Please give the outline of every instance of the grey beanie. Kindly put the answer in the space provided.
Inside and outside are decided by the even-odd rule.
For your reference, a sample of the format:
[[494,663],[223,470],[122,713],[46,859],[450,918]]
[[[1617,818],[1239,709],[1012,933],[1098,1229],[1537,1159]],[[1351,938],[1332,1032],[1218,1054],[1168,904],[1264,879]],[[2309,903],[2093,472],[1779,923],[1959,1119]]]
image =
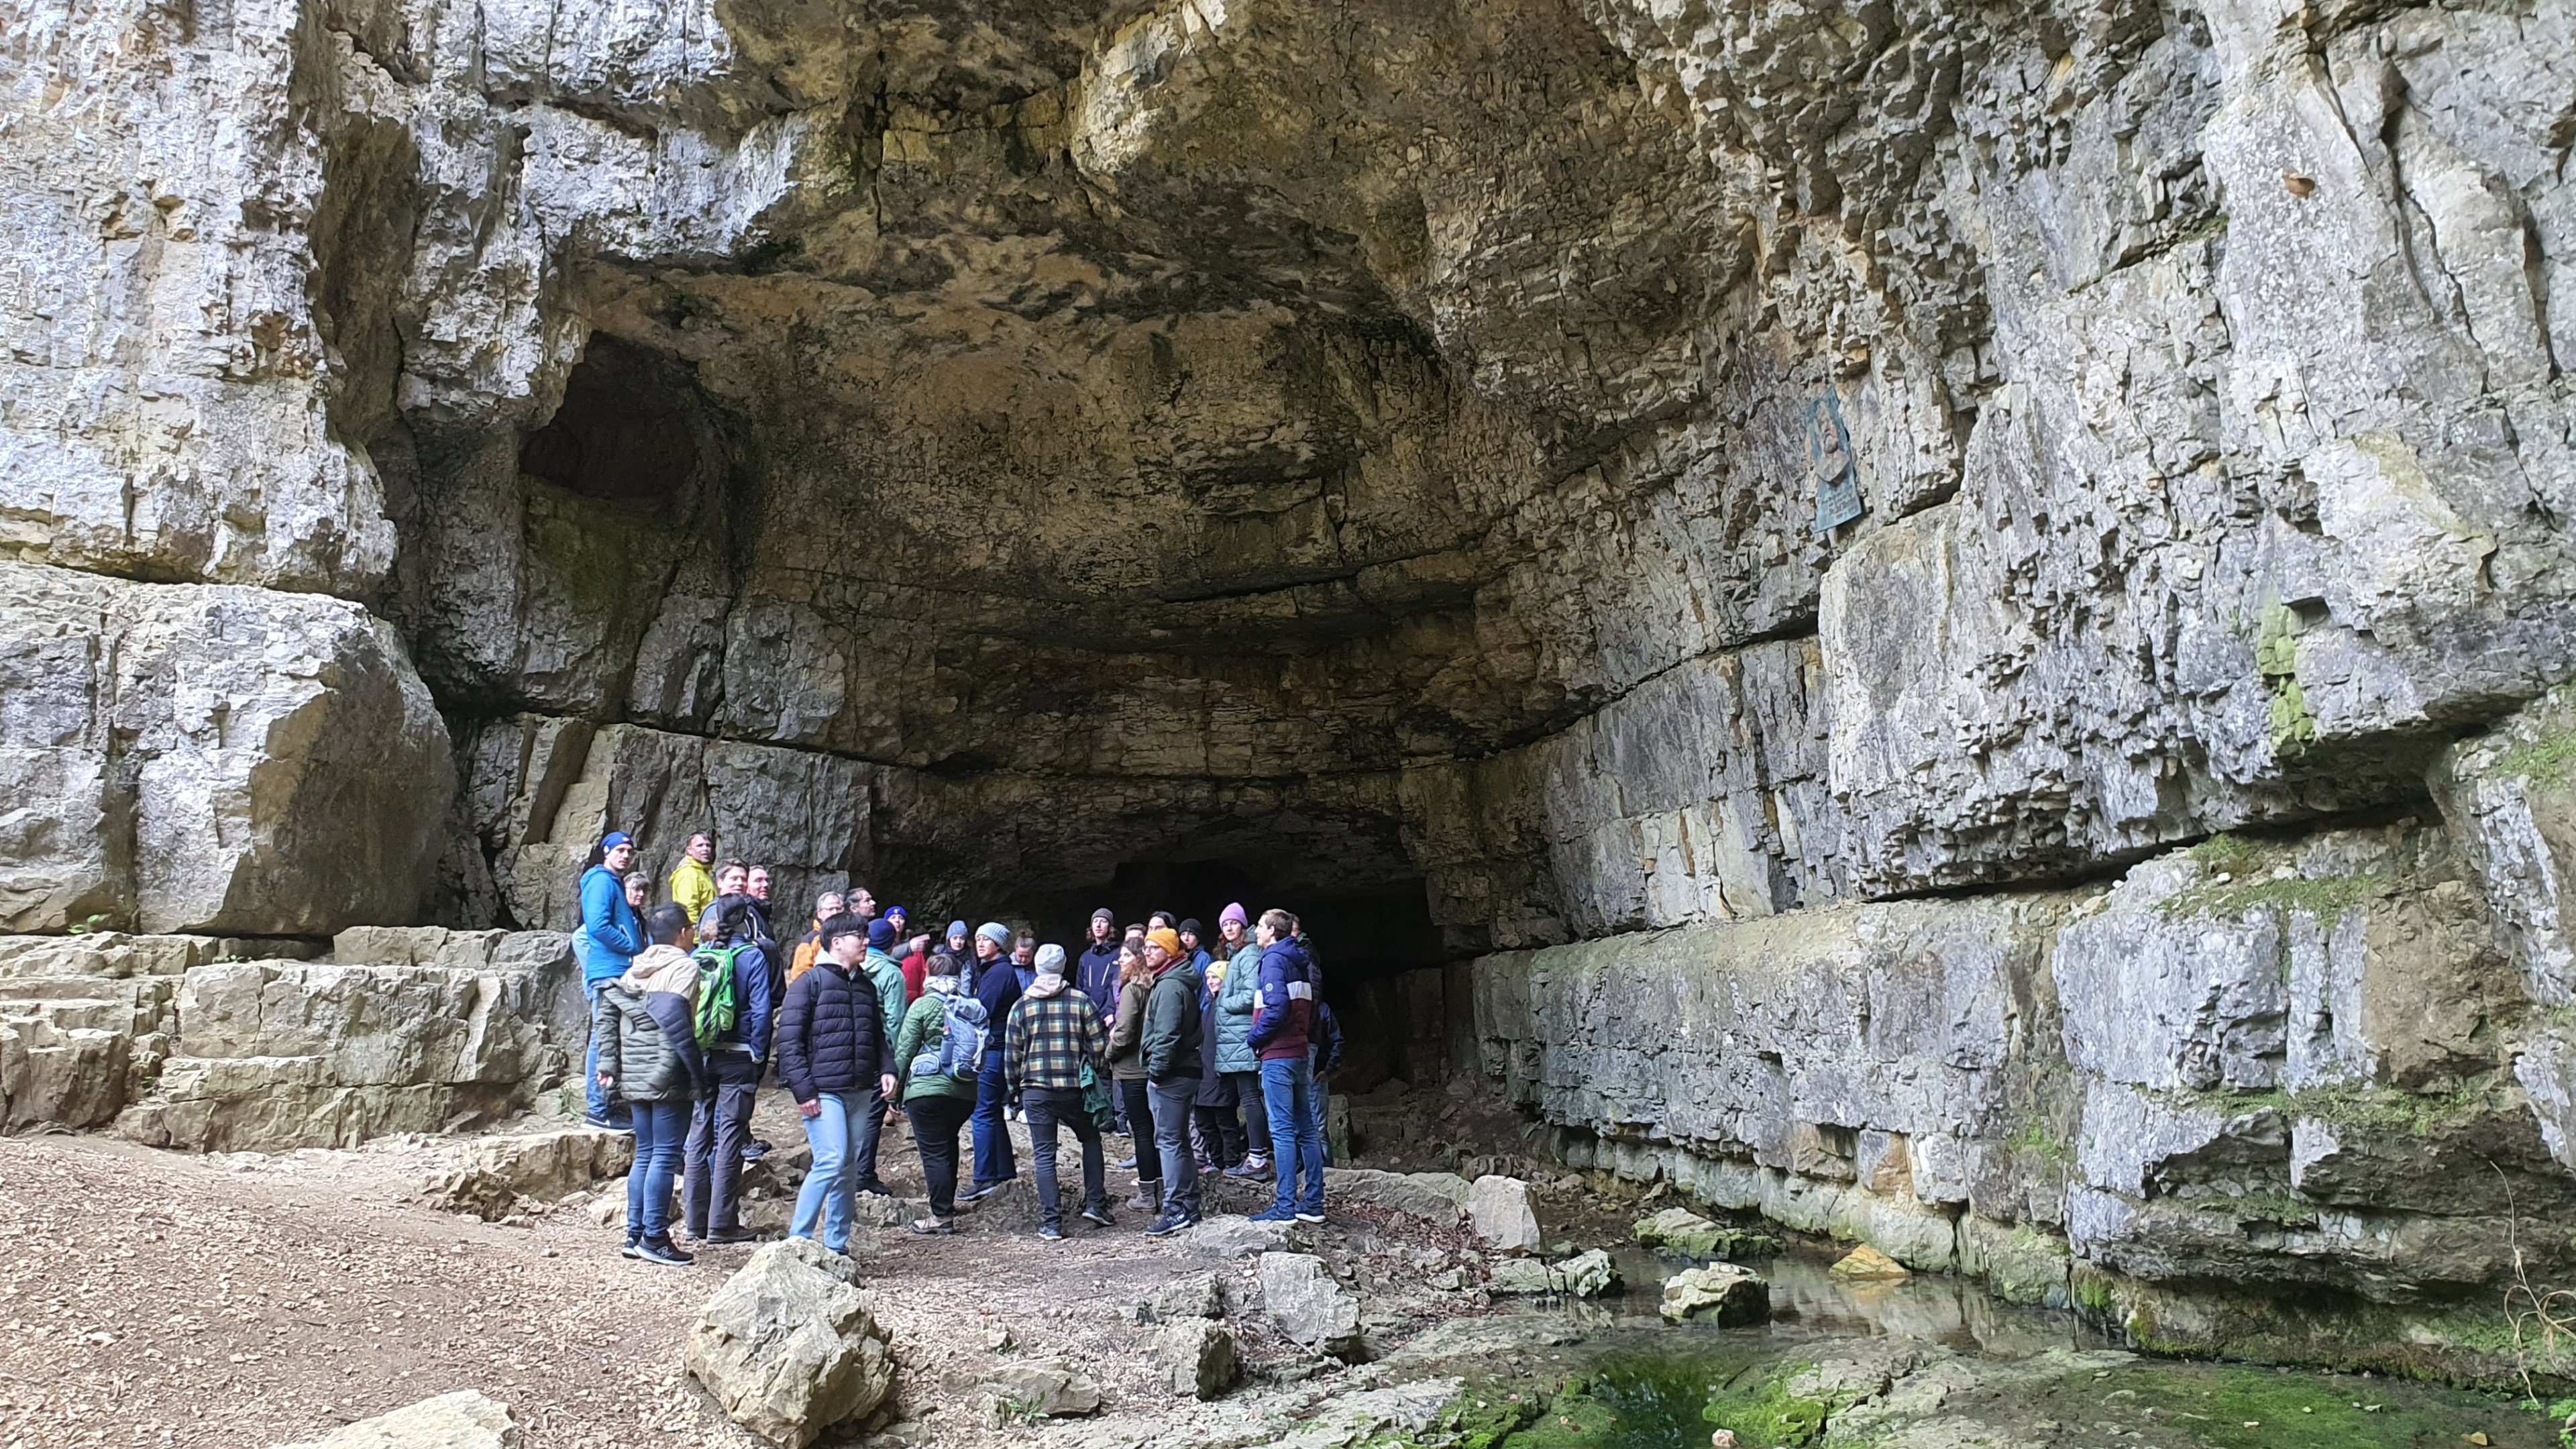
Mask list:
[[1050,943],[1039,946],[1033,961],[1034,972],[1039,975],[1061,975],[1066,961],[1066,952],[1061,945]]
[[998,922],[987,922],[978,928],[976,934],[992,941],[998,946],[1006,950],[1011,946],[1011,933],[1008,927]]

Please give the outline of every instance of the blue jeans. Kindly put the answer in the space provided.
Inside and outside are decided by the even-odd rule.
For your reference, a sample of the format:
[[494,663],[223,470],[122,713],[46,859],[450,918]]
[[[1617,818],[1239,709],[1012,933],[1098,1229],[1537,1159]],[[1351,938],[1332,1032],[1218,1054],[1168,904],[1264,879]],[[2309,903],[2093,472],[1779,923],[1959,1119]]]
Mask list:
[[630,1244],[646,1240],[668,1241],[673,1186],[688,1128],[691,1104],[680,1101],[630,1103],[635,1140],[635,1160],[628,1176],[627,1239]]
[[817,1094],[818,1114],[803,1121],[812,1154],[812,1165],[800,1189],[789,1232],[792,1237],[814,1239],[819,1221],[823,1247],[840,1254],[848,1250],[854,1214],[854,1192],[852,1139],[878,1098],[873,1089],[863,1092]]
[[[1310,1062],[1302,1059],[1263,1060],[1261,1076],[1275,1154],[1276,1208],[1321,1214],[1324,1202],[1323,1153],[1317,1107],[1321,1095],[1315,1091]],[[1297,1189],[1299,1171],[1305,1178],[1302,1202]]]
[[[598,1082],[598,1062],[599,1046],[594,1032],[586,1049],[584,1076],[588,1116],[622,1124],[629,1115],[625,1104],[610,1098]],[[594,1002],[600,987],[606,984],[606,980],[594,982],[585,980],[584,987],[586,1001]]]
[[988,1051],[978,1075],[978,1097],[972,1120],[973,1166],[974,1185],[979,1187],[1016,1178],[1016,1159],[1003,1114],[1010,1101],[1000,1053]]

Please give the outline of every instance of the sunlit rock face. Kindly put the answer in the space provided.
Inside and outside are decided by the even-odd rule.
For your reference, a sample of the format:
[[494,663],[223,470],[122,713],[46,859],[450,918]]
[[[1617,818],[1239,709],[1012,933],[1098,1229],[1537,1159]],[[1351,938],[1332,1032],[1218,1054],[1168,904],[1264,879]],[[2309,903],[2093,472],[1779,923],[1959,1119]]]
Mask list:
[[[2483,1291],[2495,1203],[2408,1201],[2389,1124],[2496,1159],[2526,1205],[2561,1191],[2571,1157],[2565,706],[2576,450],[2562,368],[2576,342],[2571,13],[2395,8],[1674,4],[1597,0],[1379,4],[263,4],[32,9],[5,22],[0,399],[2,913],[15,932],[96,928],[318,937],[358,925],[567,926],[573,861],[603,828],[636,829],[658,874],[693,829],[775,869],[789,914],[854,878],[930,916],[1015,914],[1069,932],[1092,901],[1249,894],[1307,904],[1347,978],[1484,958],[1446,1011],[1517,1000],[1500,984],[1665,971],[1724,1028],[1632,1070],[1604,1064],[1662,1031],[1660,987],[1481,1018],[1497,1083],[1613,1161],[1822,1224],[1816,1184],[1906,1204],[1854,1218],[1918,1257],[2038,1283],[2066,1262],[2131,1283],[2285,1282],[2396,1303]],[[1818,1026],[1782,999],[1869,980],[1944,1027]],[[1737,1047],[1779,1032],[1861,1053],[1805,1080],[1788,1044]],[[2279,890],[2239,900],[2239,856]]]

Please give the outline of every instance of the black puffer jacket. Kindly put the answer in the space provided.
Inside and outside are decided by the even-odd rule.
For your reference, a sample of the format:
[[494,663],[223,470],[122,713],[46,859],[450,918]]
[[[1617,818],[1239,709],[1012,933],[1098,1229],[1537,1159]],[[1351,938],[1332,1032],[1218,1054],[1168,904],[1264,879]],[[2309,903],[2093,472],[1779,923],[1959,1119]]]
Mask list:
[[611,1076],[616,1097],[625,1102],[689,1101],[697,1097],[707,1071],[696,1041],[689,1002],[671,992],[635,993],[614,980],[602,986],[594,998],[592,1032],[599,1045],[598,1070]]
[[893,1044],[885,1039],[879,995],[866,973],[852,974],[828,957],[819,957],[814,967],[791,983],[778,1019],[774,1048],[781,1080],[798,1103],[814,1101],[821,1093],[861,1092],[876,1087],[880,1077],[894,1073]]

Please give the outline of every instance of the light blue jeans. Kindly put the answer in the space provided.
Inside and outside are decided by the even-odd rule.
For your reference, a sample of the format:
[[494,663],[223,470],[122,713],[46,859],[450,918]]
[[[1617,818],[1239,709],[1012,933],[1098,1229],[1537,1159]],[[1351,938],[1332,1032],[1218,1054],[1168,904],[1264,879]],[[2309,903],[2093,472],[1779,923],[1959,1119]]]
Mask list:
[[630,1103],[635,1141],[635,1158],[628,1177],[627,1241],[631,1244],[647,1240],[668,1242],[674,1178],[682,1156],[690,1114],[690,1103],[683,1101]]
[[857,1127],[865,1121],[876,1093],[818,1093],[818,1114],[802,1122],[812,1151],[812,1164],[799,1192],[790,1230],[791,1237],[814,1239],[819,1222],[823,1246],[836,1253],[847,1252],[854,1218],[853,1138]]
[[[1275,1207],[1320,1215],[1324,1206],[1323,1153],[1311,1064],[1302,1058],[1261,1062],[1263,1096],[1270,1122],[1276,1178]],[[1298,1190],[1298,1174],[1302,1170],[1305,1178],[1302,1202]]]

